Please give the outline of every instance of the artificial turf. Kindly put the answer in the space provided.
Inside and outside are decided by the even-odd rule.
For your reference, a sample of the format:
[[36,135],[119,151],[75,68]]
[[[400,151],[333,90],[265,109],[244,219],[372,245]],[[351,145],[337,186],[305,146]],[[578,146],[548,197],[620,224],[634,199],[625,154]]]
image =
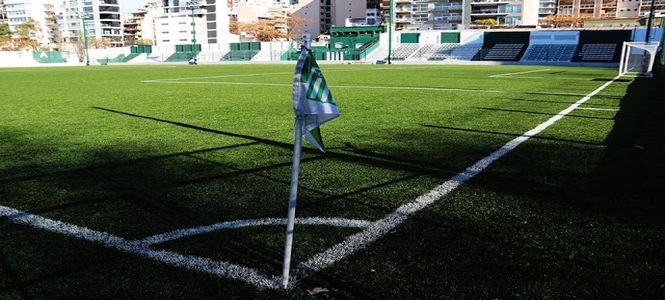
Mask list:
[[[608,298],[658,298],[665,295],[665,239],[663,193],[663,124],[662,79],[619,79],[581,107],[604,110],[576,110],[522,145],[468,183],[417,214],[367,248],[303,280],[288,291],[260,289],[245,283],[169,266],[87,242],[0,219],[0,298],[88,297],[152,297],[187,298],[308,297],[306,290],[324,286],[334,298]],[[225,221],[285,216],[291,167],[293,114],[290,97],[293,65],[269,65],[166,66],[0,69],[0,205],[135,240],[164,232]],[[326,65],[321,66],[343,116],[322,128],[328,151],[325,155],[308,148],[303,157],[298,217],[339,217],[374,221],[445,181],[499,147],[550,118],[615,76],[615,68],[528,66],[414,66]],[[270,275],[280,274],[284,228],[265,226],[215,232],[164,243],[159,248],[248,266]],[[293,259],[299,262],[327,249],[360,229],[297,225]]]

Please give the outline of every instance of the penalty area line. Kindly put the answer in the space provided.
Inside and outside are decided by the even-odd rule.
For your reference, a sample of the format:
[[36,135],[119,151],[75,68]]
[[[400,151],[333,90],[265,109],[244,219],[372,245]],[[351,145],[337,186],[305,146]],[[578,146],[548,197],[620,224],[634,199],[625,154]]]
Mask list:
[[548,128],[583,104],[621,77],[617,76],[599,87],[576,102],[544,122],[514,139],[456,175],[451,179],[436,187],[427,193],[418,197],[414,200],[401,206],[392,213],[374,223],[366,229],[347,238],[343,241],[299,264],[295,272],[294,281],[307,277],[366,247],[371,243],[382,237],[402,223],[409,217],[419,211],[441,199],[460,186],[473,178],[485,170],[494,162],[502,158],[524,142]]

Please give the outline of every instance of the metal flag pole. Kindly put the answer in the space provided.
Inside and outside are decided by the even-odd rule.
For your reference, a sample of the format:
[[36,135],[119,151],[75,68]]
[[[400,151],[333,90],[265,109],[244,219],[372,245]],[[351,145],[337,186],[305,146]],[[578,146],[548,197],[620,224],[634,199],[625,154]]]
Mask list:
[[[293,242],[297,196],[302,144],[302,133],[304,125],[304,115],[298,114],[295,121],[295,131],[294,154],[292,166],[292,171],[288,209],[287,224],[286,228],[282,276],[282,287],[287,289],[289,281],[291,258]],[[311,36],[307,34],[303,36],[303,46],[302,51],[308,51],[311,47]]]

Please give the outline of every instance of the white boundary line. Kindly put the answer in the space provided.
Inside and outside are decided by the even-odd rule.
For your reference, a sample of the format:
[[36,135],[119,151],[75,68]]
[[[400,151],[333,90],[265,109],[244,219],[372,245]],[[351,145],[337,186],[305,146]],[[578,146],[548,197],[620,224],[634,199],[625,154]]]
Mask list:
[[[468,92],[491,93],[504,93],[508,91],[494,90],[449,88],[423,87],[411,87],[389,86],[362,86],[340,85],[333,85],[329,88],[367,89],[401,90],[415,90],[438,91],[449,91]],[[235,82],[205,81],[177,81],[155,80],[141,81],[144,83],[166,83],[173,84],[171,83],[182,84],[208,84],[231,85],[267,86],[277,86],[292,87],[292,84],[270,83]]]
[[[263,219],[258,219],[238,220],[218,223],[185,229],[180,229],[170,232],[156,235],[137,241],[138,242],[145,245],[153,245],[192,236],[204,234],[227,229],[235,229],[253,226],[264,226],[269,225],[273,226],[280,225],[286,225],[287,220],[284,218],[267,218]],[[337,218],[309,217],[311,218],[298,218],[295,223],[299,225],[323,225],[339,227],[358,228],[365,228],[371,225],[371,222],[363,220],[357,220]]]
[[[299,280],[331,265],[366,247],[370,244],[388,233],[412,215],[439,200],[489,167],[492,163],[501,158],[529,139],[551,126],[574,110],[621,77],[617,76],[541,124],[512,140],[447,181],[412,201],[401,206],[392,213],[383,218],[368,225],[365,221],[351,220],[342,221],[360,222],[356,225],[368,226],[364,230],[347,238],[343,241],[305,261],[300,263],[294,272]],[[0,217],[4,217],[15,223],[22,224],[60,234],[102,244],[106,247],[152,259],[173,266],[204,272],[222,277],[240,280],[258,287],[271,288],[275,289],[280,287],[280,278],[276,276],[267,276],[254,269],[225,262],[219,262],[201,257],[185,255],[169,251],[153,249],[146,245],[146,240],[140,241],[130,241],[104,232],[96,231],[87,228],[49,219],[0,205]],[[183,235],[178,230],[172,236]],[[153,240],[160,240],[153,235]],[[294,279],[292,283],[298,280]]]
[[[286,75],[293,74],[293,71],[283,72],[260,73],[242,74],[234,74],[220,75],[210,76],[188,77],[179,78],[163,79],[146,80],[141,82],[147,83],[158,82],[160,83],[185,80],[204,79],[224,78],[245,77],[249,77],[271,75]],[[421,69],[434,68],[431,66],[429,67],[408,67],[382,68],[372,68],[360,70],[355,69],[343,68],[333,68],[331,69],[327,68],[323,70],[327,72],[361,72],[365,71],[386,70],[400,70],[417,69]]]
[[526,141],[554,124],[611,84],[621,76],[617,76],[541,124],[512,140],[486,157],[477,162],[452,178],[411,202],[401,206],[394,212],[375,222],[371,226],[359,233],[352,235],[342,242],[315,256],[306,261],[299,264],[295,273],[299,278],[306,277],[327,267],[359,250],[364,249],[369,244],[386,234],[404,221],[410,216],[442,198],[483,171],[495,161],[501,158]]
[[4,217],[15,223],[27,225],[31,227],[97,243],[109,248],[151,259],[169,265],[207,273],[226,278],[240,280],[256,286],[275,289],[280,287],[278,283],[279,278],[269,277],[254,269],[225,262],[214,261],[210,259],[196,256],[184,255],[170,251],[153,249],[143,244],[106,233],[71,224],[49,219],[0,205],[0,217]]
[[492,78],[501,77],[507,77],[512,75],[527,74],[531,73],[548,71],[551,69],[540,69],[536,70],[526,71],[521,72],[507,73],[498,74],[487,76]]
[[579,107],[576,109],[581,110],[586,110],[603,111],[611,111],[615,112],[619,111],[619,109],[603,108],[585,107]]

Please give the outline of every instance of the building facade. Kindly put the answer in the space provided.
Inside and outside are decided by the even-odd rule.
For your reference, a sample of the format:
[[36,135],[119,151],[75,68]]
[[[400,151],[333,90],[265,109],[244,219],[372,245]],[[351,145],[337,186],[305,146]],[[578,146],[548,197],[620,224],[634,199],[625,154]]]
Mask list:
[[141,43],[154,45],[156,41],[155,28],[155,19],[164,13],[163,4],[162,0],[149,0],[145,6],[137,9],[126,15],[123,19],[123,32],[125,45],[133,45]]
[[79,39],[83,31],[83,22],[85,22],[85,27],[88,38],[107,39],[112,47],[120,47],[124,45],[123,36],[123,28],[121,19],[120,6],[117,0],[96,0],[92,1],[86,0],[64,0],[59,2],[59,11],[57,16],[63,40],[68,41],[75,41]]
[[360,19],[366,20],[370,14],[370,19],[375,21],[379,18],[378,13],[378,8],[373,3],[379,4],[374,0],[369,1],[369,7],[367,0],[299,0],[295,5],[293,11],[293,15],[304,21],[303,32],[317,36],[322,33],[329,33],[332,26],[346,26],[347,20]]
[[[163,13],[160,16],[156,17],[154,22],[155,26],[155,34],[156,44],[171,45],[183,44],[182,40],[187,39],[184,34],[187,33],[191,42],[196,34],[197,44],[214,44],[221,43],[226,39],[230,39],[229,24],[229,12],[227,0],[204,0],[198,1],[198,5],[194,8],[194,22],[196,25],[196,30],[192,32],[192,11],[187,5],[188,0],[162,0]],[[173,26],[168,28],[164,26]]]
[[7,22],[7,18],[4,6],[4,0],[0,0],[0,24],[3,24]]
[[[651,9],[651,0],[632,0],[628,1],[624,0],[559,0],[558,7],[558,15],[582,18],[631,18],[644,17]],[[665,14],[665,0],[655,0],[654,11],[658,14]]]
[[[419,0],[394,0],[395,28],[399,30],[458,30],[476,27],[476,23],[486,23],[487,18],[492,20],[494,26],[537,26],[540,13],[546,14],[556,9],[554,0],[431,0],[427,1]],[[389,21],[390,0],[382,0],[381,9],[384,21]]]
[[58,30],[54,30],[55,18],[55,9],[52,1],[48,0],[4,0],[4,11],[6,15],[6,20],[10,30],[15,33],[17,32],[17,26],[32,20],[36,23],[37,29],[30,33],[30,38],[39,42],[41,46],[51,48],[56,47],[58,34]]

